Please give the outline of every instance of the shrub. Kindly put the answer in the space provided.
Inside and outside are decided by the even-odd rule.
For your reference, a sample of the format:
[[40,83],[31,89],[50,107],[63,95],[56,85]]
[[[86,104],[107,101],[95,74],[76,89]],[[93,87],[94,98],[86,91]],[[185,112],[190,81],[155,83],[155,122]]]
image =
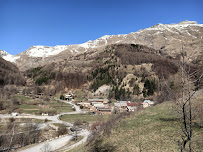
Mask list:
[[156,87],[155,80],[152,80],[146,79],[144,85],[143,92],[142,90],[143,94],[144,97],[149,96],[154,94]]
[[60,99],[62,100],[66,100],[65,99],[64,95],[60,95]]
[[139,85],[137,84],[135,84],[133,90],[133,94],[135,95],[139,95],[140,91],[139,89]]
[[58,136],[63,135],[68,133],[68,131],[65,125],[63,124],[61,124],[58,128],[57,134]]
[[51,109],[47,111],[48,114],[52,116],[56,114],[56,110],[52,109]]
[[74,122],[74,126],[78,126],[82,125],[82,121],[81,120],[77,120]]
[[129,82],[129,86],[132,87],[133,87],[134,83],[135,84],[136,81],[133,77]]
[[106,144],[102,144],[103,140],[101,138],[97,139],[94,143],[93,148],[92,146],[91,152],[111,152],[115,151],[115,147],[107,143]]

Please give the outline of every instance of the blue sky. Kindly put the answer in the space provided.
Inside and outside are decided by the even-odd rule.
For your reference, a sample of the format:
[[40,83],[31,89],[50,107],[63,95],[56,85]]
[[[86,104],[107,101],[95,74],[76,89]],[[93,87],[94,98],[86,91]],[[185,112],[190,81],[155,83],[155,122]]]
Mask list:
[[143,29],[159,23],[169,24],[167,23],[177,23],[184,20],[191,20],[203,24],[203,0],[0,0],[0,49],[8,52],[13,55],[14,55],[26,50],[33,45],[44,45],[48,46],[63,45],[76,44],[83,43],[89,40],[94,40],[104,35],[121,34],[125,34],[138,31],[139,29]]

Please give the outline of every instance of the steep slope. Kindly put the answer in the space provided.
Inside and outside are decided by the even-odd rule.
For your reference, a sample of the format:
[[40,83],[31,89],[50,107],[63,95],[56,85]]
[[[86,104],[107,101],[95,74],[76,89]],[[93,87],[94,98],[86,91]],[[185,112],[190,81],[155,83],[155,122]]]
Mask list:
[[25,81],[23,77],[20,73],[19,69],[16,66],[0,57],[0,87],[6,85],[10,85],[8,84],[13,85],[13,84],[16,85],[24,85],[25,83]]
[[42,86],[51,85],[47,88],[52,88],[51,92],[58,92],[63,90],[66,88],[72,89],[86,87],[86,89],[93,93],[100,87],[104,85],[108,85],[112,88],[110,94],[107,94],[109,98],[124,99],[128,99],[132,97],[144,97],[153,95],[157,91],[156,82],[159,78],[163,78],[168,79],[172,75],[176,74],[178,70],[178,66],[176,64],[177,61],[169,56],[160,55],[160,52],[151,48],[142,45],[128,44],[113,44],[105,47],[102,51],[94,53],[94,51],[90,52],[81,53],[71,58],[69,58],[60,62],[51,63],[44,66],[26,70],[25,74],[30,78],[33,79],[36,85],[44,85]]
[[108,46],[107,46],[103,52],[99,53],[94,61],[94,66],[91,71],[88,75],[88,78],[91,83],[90,87],[94,92],[103,85],[108,85],[112,88],[109,94],[108,98],[114,98],[118,100],[126,100],[135,99],[139,97],[149,97],[154,95],[159,92],[158,80],[164,79],[168,80],[170,76],[174,76],[178,71],[178,61],[175,59],[173,59],[169,56],[164,56],[159,54],[159,51],[153,49],[146,46],[141,45],[129,44],[113,44]]
[[128,34],[112,35],[106,35],[93,41],[89,41],[83,44],[69,45],[51,47],[43,46],[34,46],[23,52],[17,55],[13,58],[9,57],[4,57],[5,59],[16,63],[21,70],[25,70],[34,67],[40,66],[54,62],[61,61],[85,52],[90,52],[94,51],[94,52],[98,53],[104,49],[107,45],[114,44],[124,43],[133,44],[138,44],[145,45],[159,51],[160,53],[168,55],[175,57],[179,54],[182,48],[187,52],[187,54],[191,56],[191,60],[195,60],[200,53],[203,46],[203,41],[202,37],[203,33],[203,24],[199,24],[194,21],[184,21],[177,24],[158,24],[154,26]]

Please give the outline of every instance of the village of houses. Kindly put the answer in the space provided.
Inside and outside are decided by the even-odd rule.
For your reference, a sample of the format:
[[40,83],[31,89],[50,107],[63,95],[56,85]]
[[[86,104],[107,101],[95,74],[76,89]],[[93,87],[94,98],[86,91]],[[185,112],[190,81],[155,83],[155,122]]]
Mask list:
[[[84,111],[94,114],[99,114],[99,115],[116,113],[125,112],[134,112],[139,107],[146,108],[154,105],[154,101],[148,100],[144,100],[139,102],[131,101],[116,101],[114,100],[113,102],[107,99],[108,98],[101,99],[103,98],[98,98],[86,99],[86,101],[78,101],[74,100],[74,95],[71,90],[69,92],[64,94],[64,100],[66,100],[69,102],[71,102],[77,105]],[[39,98],[43,97],[43,94],[37,94],[39,95],[35,95],[34,98]],[[11,115],[13,116],[17,116],[20,114],[17,112],[12,112]],[[49,114],[47,113],[43,113],[40,115],[44,116],[48,116]],[[33,97],[33,95],[28,96],[31,97]]]
[[146,107],[152,106],[154,105],[154,101],[149,100],[145,100],[141,102],[125,101],[114,101],[113,103],[107,99],[96,99],[98,98],[92,99],[88,99],[85,103],[84,101],[82,102],[74,101],[74,96],[72,92],[68,92],[70,93],[65,94],[65,99],[68,101],[75,102],[76,105],[80,106],[80,108],[91,113],[96,114],[111,114],[112,112],[116,113],[123,112],[133,112],[139,107],[148,108]]

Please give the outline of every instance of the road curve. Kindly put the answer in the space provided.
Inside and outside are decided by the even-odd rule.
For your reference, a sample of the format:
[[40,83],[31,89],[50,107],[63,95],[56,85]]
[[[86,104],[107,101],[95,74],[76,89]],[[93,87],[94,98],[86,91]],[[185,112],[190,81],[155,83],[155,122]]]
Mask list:
[[[82,136],[84,136],[84,138],[78,142],[70,146],[65,146],[72,138],[74,136],[70,135],[69,135],[55,139],[51,141],[49,141],[43,142],[34,146],[27,148],[28,149],[17,151],[20,152],[41,152],[45,145],[48,144],[51,151],[59,152],[61,151],[70,149],[75,147],[85,142],[86,142],[87,139],[89,135],[89,131],[87,130],[83,130],[77,135]],[[56,150],[60,148],[63,147],[62,149],[58,150]]]
[[[90,133],[88,130],[84,129],[78,133],[78,135],[83,136],[84,136],[84,138],[78,142],[70,146],[64,146],[72,139],[73,135],[66,135],[62,137],[56,138],[52,140],[43,142],[32,146],[30,148],[30,144],[28,148],[24,147],[24,150],[18,150],[18,152],[38,152],[42,151],[43,148],[45,144],[48,144],[51,151],[58,151],[56,150],[62,147],[63,148],[59,150],[67,150],[75,147],[87,141],[87,139]],[[70,104],[70,105],[74,106],[75,110],[74,112],[67,112],[58,114],[54,116],[40,116],[24,114],[24,115],[17,116],[14,118],[27,118],[44,119],[42,120],[47,119],[51,121],[51,122],[48,123],[61,123],[66,125],[67,126],[73,126],[73,124],[66,122],[63,121],[58,118],[61,116],[67,114],[75,114],[84,113],[80,108],[80,107],[70,102],[66,102],[58,99],[58,101],[59,101]],[[14,116],[8,115],[4,115],[0,114],[0,118],[10,118]]]

